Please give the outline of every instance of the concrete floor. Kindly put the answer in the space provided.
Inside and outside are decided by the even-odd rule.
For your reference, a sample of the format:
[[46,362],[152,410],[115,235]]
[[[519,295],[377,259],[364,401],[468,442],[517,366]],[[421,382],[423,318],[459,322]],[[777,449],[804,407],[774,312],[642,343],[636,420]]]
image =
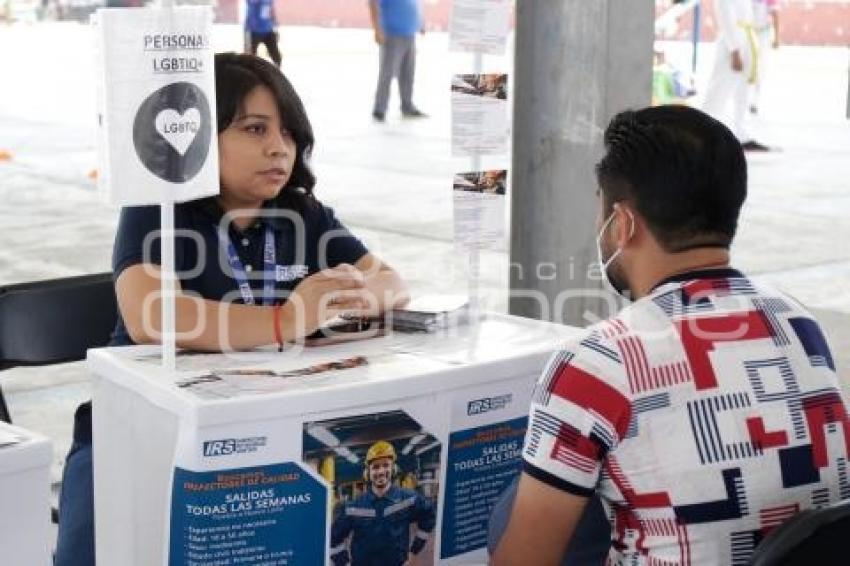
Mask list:
[[[341,218],[379,255],[399,269],[416,292],[465,292],[464,263],[452,247],[451,174],[468,169],[469,161],[450,157],[449,73],[471,69],[469,56],[448,54],[445,34],[430,34],[420,39],[417,102],[432,118],[420,121],[402,121],[393,108],[385,125],[373,124],[369,114],[376,70],[375,49],[368,30],[285,28],[282,33],[283,66],[302,96],[314,122],[318,142],[314,162],[319,179],[316,195],[337,209]],[[850,226],[850,126],[844,116],[847,84],[847,51],[840,49],[787,47],[776,53],[755,129],[764,142],[778,146],[782,151],[750,158],[750,196],[744,210],[734,256],[736,266],[789,292],[815,311],[828,330],[845,384],[850,382]],[[0,34],[0,53],[26,55],[0,59],[0,150],[12,151],[13,160],[0,163],[0,284],[107,271],[117,209],[102,202],[88,174],[95,166],[93,66],[88,29],[75,23],[5,26]],[[82,362],[46,368],[18,368],[0,375],[16,423],[51,436],[55,445],[57,478],[69,441],[73,408],[90,395],[89,377]],[[508,257],[503,251],[482,254],[482,291],[489,309],[506,309]],[[218,26],[214,43],[217,49],[238,49],[241,39],[235,26]],[[487,58],[484,69],[509,70],[512,58]],[[687,46],[670,44],[671,56],[687,58]],[[485,159],[484,166],[509,166],[508,157]],[[701,70],[711,63],[710,45],[702,47]]]

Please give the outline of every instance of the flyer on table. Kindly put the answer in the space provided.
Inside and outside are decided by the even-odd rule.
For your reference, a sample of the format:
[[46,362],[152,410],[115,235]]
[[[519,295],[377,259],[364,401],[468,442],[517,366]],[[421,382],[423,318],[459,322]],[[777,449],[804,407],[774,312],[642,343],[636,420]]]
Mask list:
[[115,204],[138,205],[185,201],[218,193],[218,159],[215,108],[214,55],[211,44],[212,12],[209,7],[176,7],[172,9],[111,8],[99,10],[93,19],[97,57],[98,132],[100,185]]

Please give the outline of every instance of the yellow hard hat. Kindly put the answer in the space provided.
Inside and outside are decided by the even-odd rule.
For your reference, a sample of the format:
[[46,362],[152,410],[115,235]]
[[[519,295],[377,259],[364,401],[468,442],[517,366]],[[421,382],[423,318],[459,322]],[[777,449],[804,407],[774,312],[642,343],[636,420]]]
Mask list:
[[376,459],[388,457],[392,459],[395,463],[397,456],[394,447],[388,441],[381,440],[374,443],[368,450],[366,456],[366,461],[367,465]]

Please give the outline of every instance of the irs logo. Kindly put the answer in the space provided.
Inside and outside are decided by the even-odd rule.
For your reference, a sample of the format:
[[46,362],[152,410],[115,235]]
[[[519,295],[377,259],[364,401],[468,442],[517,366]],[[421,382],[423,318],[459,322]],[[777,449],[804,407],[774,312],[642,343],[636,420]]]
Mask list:
[[490,411],[502,409],[511,403],[512,399],[512,394],[505,394],[505,395],[483,398],[470,401],[467,405],[467,416],[482,414]]
[[260,448],[265,446],[267,441],[267,437],[247,437],[249,438],[232,439],[222,439],[207,441],[203,442],[203,453],[204,457],[226,456],[236,454],[256,452]]
[[223,440],[208,441],[203,443],[203,450],[204,456],[210,457],[211,456],[221,456],[233,454],[235,449],[236,439],[227,439]]

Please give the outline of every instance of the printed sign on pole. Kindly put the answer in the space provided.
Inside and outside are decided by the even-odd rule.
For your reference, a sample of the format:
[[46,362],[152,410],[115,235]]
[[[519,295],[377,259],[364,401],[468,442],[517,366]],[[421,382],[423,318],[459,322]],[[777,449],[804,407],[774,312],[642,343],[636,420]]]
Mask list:
[[501,55],[505,53],[507,39],[510,23],[510,10],[511,6],[509,0],[454,0],[449,30],[451,51],[465,51]]
[[123,205],[139,205],[180,202],[217,194],[219,185],[215,106],[214,55],[211,45],[212,12],[209,7],[186,7],[163,9],[116,8],[99,10],[93,20],[95,26],[98,58],[98,110],[101,189],[108,193],[112,202]]
[[460,74],[452,76],[451,93],[452,123],[452,155],[457,156],[488,154],[498,155],[507,153],[508,148],[509,128],[507,94],[508,74]]
[[455,174],[453,183],[454,219],[454,242],[457,250],[474,252],[481,249],[499,249],[504,245],[505,235],[505,200],[507,184],[507,170],[487,170]]

